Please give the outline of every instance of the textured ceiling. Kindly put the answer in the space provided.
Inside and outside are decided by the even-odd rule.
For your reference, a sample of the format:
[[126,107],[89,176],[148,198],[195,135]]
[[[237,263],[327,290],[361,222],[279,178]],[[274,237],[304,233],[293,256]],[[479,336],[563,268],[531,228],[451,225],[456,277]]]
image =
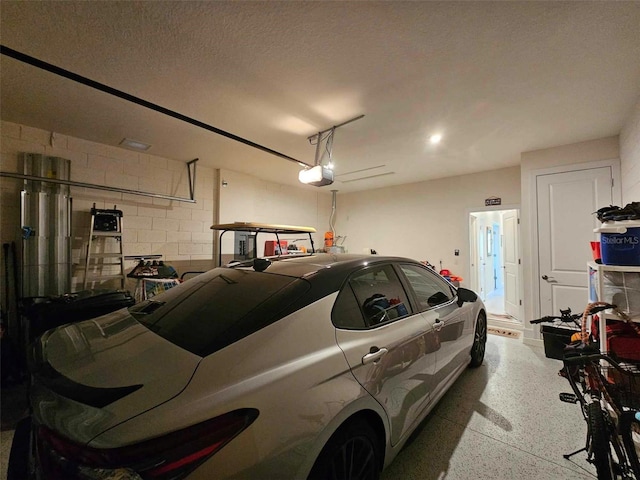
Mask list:
[[[1,1],[0,8],[2,45],[173,110],[313,165],[315,150],[306,137],[364,113],[365,117],[336,130],[332,148],[337,182],[330,186],[343,192],[425,180],[518,165],[521,152],[618,134],[640,93],[640,2],[310,2],[28,1]],[[297,185],[298,165],[4,56],[1,60],[1,119],[114,145],[126,137],[152,144],[151,153],[185,161],[200,158],[200,164],[252,173],[271,181]],[[440,145],[430,145],[426,138],[435,131],[444,135]]]

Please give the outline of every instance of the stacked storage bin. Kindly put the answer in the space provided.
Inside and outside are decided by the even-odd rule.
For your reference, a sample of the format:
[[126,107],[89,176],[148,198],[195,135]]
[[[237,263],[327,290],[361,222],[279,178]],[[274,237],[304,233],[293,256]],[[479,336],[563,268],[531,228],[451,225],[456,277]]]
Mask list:
[[[597,276],[595,284],[598,299],[615,305],[636,322],[640,322],[640,219],[630,215],[631,219],[605,220],[599,228],[594,230],[600,234],[601,265],[593,265],[593,271]],[[640,323],[635,325],[615,320],[613,315],[604,314],[600,327],[601,348],[616,355],[622,360],[640,363]]]

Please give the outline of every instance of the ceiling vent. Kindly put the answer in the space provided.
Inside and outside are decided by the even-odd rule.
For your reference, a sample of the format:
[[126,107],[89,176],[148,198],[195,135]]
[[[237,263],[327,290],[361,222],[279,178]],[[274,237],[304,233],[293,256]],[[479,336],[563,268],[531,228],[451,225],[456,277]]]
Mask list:
[[140,141],[124,138],[120,143],[119,145],[123,147],[139,151],[148,151],[151,146],[151,145],[144,143]]

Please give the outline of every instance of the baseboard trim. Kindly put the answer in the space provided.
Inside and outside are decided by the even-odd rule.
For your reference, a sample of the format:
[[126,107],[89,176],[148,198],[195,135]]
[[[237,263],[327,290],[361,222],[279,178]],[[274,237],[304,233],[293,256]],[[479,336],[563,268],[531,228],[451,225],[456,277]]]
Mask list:
[[544,344],[543,340],[539,339],[535,339],[531,338],[523,337],[523,344],[540,347],[544,348]]
[[487,316],[487,322],[488,326],[493,327],[506,329],[511,330],[523,331],[523,327],[521,323],[516,321],[499,319],[495,317]]

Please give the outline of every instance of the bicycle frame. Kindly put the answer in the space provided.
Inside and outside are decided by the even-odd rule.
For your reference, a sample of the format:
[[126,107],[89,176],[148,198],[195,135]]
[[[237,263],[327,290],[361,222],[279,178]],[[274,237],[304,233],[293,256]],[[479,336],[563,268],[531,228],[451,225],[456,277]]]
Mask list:
[[[583,416],[588,422],[589,405],[596,402],[602,411],[606,433],[617,459],[617,467],[622,479],[632,479],[632,471],[637,480],[640,480],[640,474],[637,470],[637,465],[630,461],[632,453],[627,450],[627,443],[632,446],[632,442],[625,442],[623,436],[630,434],[629,422],[638,410],[634,408],[628,408],[620,404],[618,392],[611,391],[614,385],[606,377],[603,372],[603,363],[618,371],[623,375],[631,375],[628,371],[608,355],[600,353],[590,353],[587,346],[583,352],[566,355],[563,360],[564,366],[564,375],[567,379],[574,393],[576,400],[580,403]],[[585,447],[569,454],[563,456],[569,458],[579,452],[586,451],[588,456],[587,460],[591,463],[595,463],[593,450],[591,446],[592,438],[589,431]]]
[[[625,480],[640,480],[640,441],[636,438],[640,433],[640,365],[626,364],[622,365],[610,356],[601,352],[598,347],[590,343],[591,333],[587,327],[589,318],[594,314],[604,310],[611,309],[624,321],[631,323],[631,319],[614,305],[604,302],[594,302],[587,305],[582,315],[572,314],[570,309],[561,310],[561,316],[547,316],[529,322],[533,324],[558,321],[578,323],[577,319],[581,317],[580,342],[573,343],[565,348],[563,359],[563,369],[558,373],[567,379],[574,393],[560,393],[560,401],[572,403],[580,403],[582,414],[588,427],[585,447],[569,454],[562,455],[567,459],[582,451],[587,452],[587,460],[595,465],[599,479],[612,480],[618,478]],[[634,328],[640,335],[640,327],[634,324]],[[613,457],[613,453],[617,458],[617,463]]]

